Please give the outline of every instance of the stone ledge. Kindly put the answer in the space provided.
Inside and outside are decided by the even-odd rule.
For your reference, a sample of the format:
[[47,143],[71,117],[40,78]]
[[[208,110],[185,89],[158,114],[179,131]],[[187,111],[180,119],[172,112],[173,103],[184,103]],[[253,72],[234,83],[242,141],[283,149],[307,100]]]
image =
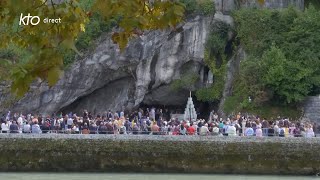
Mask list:
[[174,136],[164,135],[114,135],[96,134],[90,135],[92,134],[85,134],[87,135],[81,134],[13,134],[7,133],[9,134],[2,133],[0,135],[0,139],[78,139],[91,140],[89,139],[96,140],[117,140],[121,141],[125,140],[132,141],[140,141],[144,140],[153,141],[202,141],[235,142],[261,142],[284,143],[320,143],[320,137],[311,138],[283,137],[245,137],[213,136],[182,136],[178,135]]
[[0,134],[0,171],[45,172],[139,172],[152,173],[156,172],[160,173],[217,173],[250,174],[267,174],[314,175],[320,172],[320,138],[289,138],[271,137],[267,138],[247,137],[182,136],[131,135],[79,135],[57,134]]

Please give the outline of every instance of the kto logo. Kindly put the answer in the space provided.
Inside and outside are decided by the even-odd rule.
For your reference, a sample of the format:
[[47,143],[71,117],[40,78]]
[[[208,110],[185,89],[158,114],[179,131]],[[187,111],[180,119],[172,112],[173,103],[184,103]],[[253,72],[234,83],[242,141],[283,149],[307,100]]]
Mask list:
[[20,18],[19,23],[19,25],[29,25],[29,23],[32,25],[38,25],[40,22],[40,17],[38,16],[31,16],[29,12],[27,16],[23,16],[23,14],[22,12]]

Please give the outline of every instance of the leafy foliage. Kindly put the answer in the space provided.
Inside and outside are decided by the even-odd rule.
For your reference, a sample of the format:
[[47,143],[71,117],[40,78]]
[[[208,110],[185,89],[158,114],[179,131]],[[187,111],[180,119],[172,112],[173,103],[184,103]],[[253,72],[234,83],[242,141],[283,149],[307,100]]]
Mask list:
[[215,6],[214,1],[210,0],[178,0],[185,5],[185,10],[186,14],[190,16],[199,15],[203,15],[207,16],[210,15],[214,15],[215,13]]
[[[62,53],[70,53],[70,49],[81,55],[80,51],[75,47],[84,48],[91,44],[90,36],[97,36],[102,28],[110,29],[113,20],[117,18],[118,31],[113,33],[113,41],[118,44],[122,51],[125,47],[130,39],[137,36],[142,35],[144,30],[163,29],[170,27],[174,28],[182,19],[184,15],[184,5],[177,1],[165,1],[133,0],[123,1],[105,0],[87,1],[81,4],[76,0],[69,0],[56,4],[52,1],[42,0],[2,0],[0,3],[0,48],[6,49],[11,44],[21,49],[26,49],[31,55],[27,60],[23,61],[19,60],[15,61],[11,59],[2,61],[0,69],[0,77],[4,78],[12,82],[12,91],[19,96],[23,96],[28,91],[30,83],[39,78],[48,82],[50,86],[54,85],[58,80],[64,65]],[[19,17],[22,12],[25,16],[29,13],[43,18],[47,17],[52,18],[61,18],[61,24],[46,24],[41,22],[35,26],[31,25],[19,26]],[[106,22],[106,24],[92,21],[88,23],[91,20],[92,12],[96,12],[101,16],[100,19]],[[71,62],[73,54],[69,54],[65,64]],[[88,27],[93,30],[87,34],[82,34]],[[9,72],[5,71],[6,68]]]
[[[227,44],[228,38],[228,34],[231,29],[230,25],[226,24],[227,23],[220,21],[218,21],[212,25],[211,30],[211,31],[205,45],[206,47],[206,49],[209,53],[209,57],[207,58],[216,58],[215,56],[224,54],[225,49]],[[209,63],[211,65],[210,63],[214,61],[208,61],[207,64]],[[204,59],[207,60],[209,59]]]
[[[312,5],[303,12],[290,8],[283,10],[251,9],[244,9],[237,11],[234,15],[237,26],[237,37],[250,56],[245,61],[241,62],[240,72],[234,84],[233,96],[226,100],[225,110],[229,111],[236,109],[249,109],[254,110],[263,105],[294,105],[303,100],[306,96],[320,93],[319,89],[320,85],[320,43],[320,37],[319,33],[320,23],[320,12],[316,10]],[[248,103],[248,97],[252,97],[252,103]]]
[[120,31],[113,34],[112,39],[119,44],[120,49],[124,49],[127,44],[129,39],[135,36],[141,35],[143,30],[165,29],[169,27],[174,28],[182,19],[184,15],[184,7],[180,2],[176,1],[157,1],[151,2],[147,0],[135,0],[125,1],[103,0],[97,0],[94,6],[94,10],[100,12],[105,19],[109,19],[116,16],[122,17],[119,23]]
[[[9,80],[12,80],[12,89],[17,95],[22,96],[29,88],[29,84],[38,77],[49,82],[52,86],[58,79],[61,72],[60,68],[62,67],[63,63],[62,59],[57,50],[59,47],[76,50],[73,42],[81,30],[80,26],[87,22],[87,15],[79,7],[77,1],[59,4],[50,4],[46,5],[44,2],[35,0],[31,2],[25,0],[18,3],[13,0],[6,0],[1,2],[0,10],[1,14],[0,19],[0,34],[0,47],[6,48],[11,44],[19,48],[28,50],[32,54],[28,60],[24,61],[12,61],[12,62],[9,68]],[[36,26],[18,26],[19,18],[21,13],[25,15],[29,13],[33,15],[35,14],[41,17],[61,17],[61,25],[40,23]]]
[[285,106],[272,104],[265,104],[262,106],[253,106],[253,104],[248,101],[249,100],[243,101],[239,106],[239,99],[236,98],[238,97],[233,96],[227,98],[224,105],[224,112],[228,114],[234,114],[238,112],[247,112],[250,114],[258,115],[263,118],[270,120],[276,120],[278,116],[284,117],[288,117],[292,120],[297,120],[301,117],[302,113],[297,107],[293,105],[289,105]]
[[320,1],[316,0],[307,0],[303,1],[305,2],[305,7],[308,7],[310,5],[314,6],[315,8],[320,9]]
[[214,81],[211,86],[199,89],[196,93],[197,99],[204,101],[210,101],[221,100],[223,90],[225,82],[226,70],[227,64],[227,60],[225,50],[228,40],[228,34],[231,29],[229,25],[221,21],[215,23],[212,27],[207,42],[206,40],[206,45],[205,56],[204,60],[206,64],[214,75]]
[[196,92],[196,96],[198,100],[205,101],[216,101],[221,99],[224,87],[225,81],[227,62],[225,56],[222,57],[222,61],[220,65],[217,65],[217,61],[209,56],[208,53],[205,53],[205,62],[209,67],[214,76],[214,80],[213,84],[208,87],[201,88]]
[[[75,42],[75,45],[77,49],[81,52],[83,52],[91,49],[94,47],[94,43],[97,38],[101,36],[102,33],[109,32],[118,24],[119,18],[120,17],[116,17],[106,21],[103,18],[98,12],[93,12],[91,16],[89,17],[89,21],[86,26],[86,30],[85,31],[80,33]],[[75,51],[68,49],[60,49],[61,54],[63,55],[64,63],[64,67],[66,68],[73,63],[77,55]],[[91,8],[91,5],[96,1],[88,0],[86,1],[81,1],[80,5],[84,7],[83,8],[87,9]]]
[[182,75],[182,78],[174,80],[170,85],[170,88],[174,91],[178,91],[182,89],[192,90],[193,87],[196,82],[198,81],[199,77],[197,74],[184,74],[186,75]]

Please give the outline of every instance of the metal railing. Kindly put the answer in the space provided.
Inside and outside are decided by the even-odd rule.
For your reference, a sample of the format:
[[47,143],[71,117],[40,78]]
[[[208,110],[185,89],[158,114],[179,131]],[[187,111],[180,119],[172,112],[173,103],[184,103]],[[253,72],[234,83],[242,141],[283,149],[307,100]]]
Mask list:
[[[126,135],[170,135],[174,136],[178,135],[197,136],[235,136],[242,137],[247,136],[242,133],[238,133],[230,135],[226,133],[223,132],[223,128],[222,130],[221,127],[219,133],[209,132],[207,134],[203,135],[196,131],[194,134],[188,134],[188,132],[185,134],[180,134],[180,132],[164,131],[155,132],[153,131],[135,131],[131,130],[127,131],[123,131],[123,132],[118,129],[119,130],[109,131],[102,131],[98,129],[94,130],[82,130],[76,131],[69,129],[65,130],[67,129],[51,130],[53,129],[45,130],[41,130],[40,132],[36,133],[32,132],[31,130],[27,132],[23,132],[22,130],[14,131],[9,131],[11,130],[6,131],[0,130],[0,133],[13,133],[34,134],[85,134],[103,134],[108,135],[112,134],[121,135],[125,134]],[[281,135],[277,132],[273,133],[265,133],[267,132],[266,130],[264,134],[263,132],[261,137],[305,137],[301,134],[299,135],[289,134]],[[315,134],[315,137],[320,137],[320,134]],[[252,133],[254,134],[248,136],[256,136],[256,133]],[[269,128],[264,128],[267,129]]]

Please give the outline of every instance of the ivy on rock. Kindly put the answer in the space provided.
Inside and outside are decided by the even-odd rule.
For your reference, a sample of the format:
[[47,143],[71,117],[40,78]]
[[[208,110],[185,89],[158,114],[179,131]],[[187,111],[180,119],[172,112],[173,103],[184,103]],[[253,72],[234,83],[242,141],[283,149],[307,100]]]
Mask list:
[[[234,83],[233,95],[226,100],[226,105],[225,110],[229,111],[245,109],[254,109],[265,106],[290,106],[294,107],[299,103],[304,100],[306,96],[320,94],[320,37],[319,33],[320,25],[320,12],[311,5],[302,12],[291,7],[283,10],[257,9],[242,9],[234,13],[236,25],[237,38],[245,49],[248,54],[247,59],[241,62],[240,72]],[[251,97],[252,102],[248,104],[248,97]]]

